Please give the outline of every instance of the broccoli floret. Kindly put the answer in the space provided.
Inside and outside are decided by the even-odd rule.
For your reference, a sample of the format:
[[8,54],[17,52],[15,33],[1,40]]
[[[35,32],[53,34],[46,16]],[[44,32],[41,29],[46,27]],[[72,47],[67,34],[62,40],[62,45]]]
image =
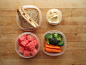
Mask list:
[[49,38],[53,38],[52,34],[50,34]]
[[53,44],[57,45],[59,45],[57,44],[61,41],[58,41],[55,37],[54,41],[56,42]]
[[49,44],[56,45],[58,45],[59,42],[61,42],[56,39],[49,39]]
[[45,40],[47,41],[47,44],[49,44],[49,39]]
[[61,42],[63,37],[59,34],[55,33],[52,34],[48,33],[45,35],[45,39],[47,42],[47,44],[58,45],[59,42]]
[[64,45],[64,41],[62,41],[58,43],[59,46],[63,46]]
[[62,38],[58,37],[60,38],[56,38],[57,40],[62,41]]
[[45,38],[47,38],[51,35],[49,33],[45,35]]
[[63,38],[59,33],[58,36],[56,39],[60,41],[62,41]]
[[61,34],[58,34],[59,39],[60,38],[63,38]]
[[57,38],[58,36],[58,34],[56,33],[54,33],[52,34],[54,38]]
[[50,44],[54,45],[54,39],[49,39],[49,44]]
[[49,34],[49,33],[45,35],[45,38],[48,39],[53,38],[52,34]]

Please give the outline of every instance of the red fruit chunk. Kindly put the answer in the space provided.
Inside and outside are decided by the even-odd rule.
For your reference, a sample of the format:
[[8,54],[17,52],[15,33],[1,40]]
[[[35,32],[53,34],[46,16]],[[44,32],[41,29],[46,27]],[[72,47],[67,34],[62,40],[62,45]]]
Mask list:
[[24,50],[29,50],[29,49],[25,47]]
[[32,35],[28,35],[27,38],[28,41],[30,42],[34,40],[35,39]]
[[36,54],[38,50],[36,48],[32,50],[31,53],[33,56]]
[[35,40],[33,41],[34,45],[36,45],[37,47],[38,43],[39,45],[38,40]]
[[36,47],[35,46],[33,42],[31,42],[25,46],[31,50],[32,50]]
[[26,34],[21,36],[18,38],[18,45],[21,46],[22,46],[21,42],[27,38],[27,35]]
[[21,36],[17,39],[22,42],[24,40],[28,37],[27,36],[26,34]]
[[36,38],[32,35],[31,35],[34,40],[36,40]]
[[25,39],[25,40],[20,43],[24,46],[26,46],[27,43],[28,45],[28,40]]
[[20,46],[19,48],[19,52],[22,53],[24,52],[24,47]]
[[22,46],[21,42],[18,38],[18,45],[21,46]]
[[31,51],[29,48],[25,47],[24,46],[24,50],[30,50]]
[[25,57],[29,57],[30,55],[30,51],[28,50],[24,50],[24,55]]

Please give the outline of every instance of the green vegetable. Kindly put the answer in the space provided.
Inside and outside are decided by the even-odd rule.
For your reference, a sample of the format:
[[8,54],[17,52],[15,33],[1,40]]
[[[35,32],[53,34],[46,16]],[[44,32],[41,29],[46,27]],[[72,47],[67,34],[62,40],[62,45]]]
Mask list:
[[49,39],[49,44],[55,45],[59,45],[57,44],[61,41],[59,41],[55,38],[53,39]]
[[52,34],[54,38],[57,38],[58,36],[58,34],[56,33],[54,33]]
[[58,36],[56,39],[60,41],[62,41],[63,38],[59,33]]
[[45,38],[48,39],[53,38],[52,34],[49,34],[49,33],[45,35]]
[[64,45],[64,41],[62,41],[58,43],[59,46],[63,46]]
[[59,39],[60,38],[63,38],[62,35],[58,34]]
[[62,41],[62,38],[56,38],[57,40]]
[[45,43],[49,44],[49,39],[45,40],[48,42]]
[[62,46],[64,45],[64,41],[62,41],[63,38],[61,34],[55,33],[51,34],[49,33],[48,32],[45,36],[46,43],[49,44]]

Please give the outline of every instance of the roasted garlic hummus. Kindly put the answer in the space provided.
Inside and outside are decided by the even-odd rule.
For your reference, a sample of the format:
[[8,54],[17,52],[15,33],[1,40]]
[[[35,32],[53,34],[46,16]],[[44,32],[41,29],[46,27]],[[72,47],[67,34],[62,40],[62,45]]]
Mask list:
[[56,11],[51,11],[49,12],[48,13],[48,18],[49,22],[54,22],[52,23],[57,22],[58,22],[60,18],[60,14]]

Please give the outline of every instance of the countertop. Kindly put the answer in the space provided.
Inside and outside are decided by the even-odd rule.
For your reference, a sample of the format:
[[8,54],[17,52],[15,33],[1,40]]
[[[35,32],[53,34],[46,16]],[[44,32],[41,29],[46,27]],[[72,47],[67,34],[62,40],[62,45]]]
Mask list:
[[[86,65],[86,0],[55,0],[0,0],[0,65]],[[34,5],[38,7],[41,11],[42,13],[42,23],[40,27],[36,30],[31,33],[33,33],[37,35],[41,42],[41,39],[44,33],[50,30],[58,30],[62,32],[66,36],[67,40],[67,46],[64,54],[61,55],[56,57],[52,57],[45,54],[44,53],[41,48],[41,46],[40,45],[40,50],[38,54],[34,57],[30,59],[25,59],[21,57],[16,53],[15,48],[15,41],[18,36],[22,33],[26,32],[22,30],[18,27],[16,20],[17,7],[18,8],[24,5]],[[61,23],[55,26],[49,25],[46,19],[46,14],[49,9],[51,9],[54,8],[59,9],[62,13],[62,18]]]

